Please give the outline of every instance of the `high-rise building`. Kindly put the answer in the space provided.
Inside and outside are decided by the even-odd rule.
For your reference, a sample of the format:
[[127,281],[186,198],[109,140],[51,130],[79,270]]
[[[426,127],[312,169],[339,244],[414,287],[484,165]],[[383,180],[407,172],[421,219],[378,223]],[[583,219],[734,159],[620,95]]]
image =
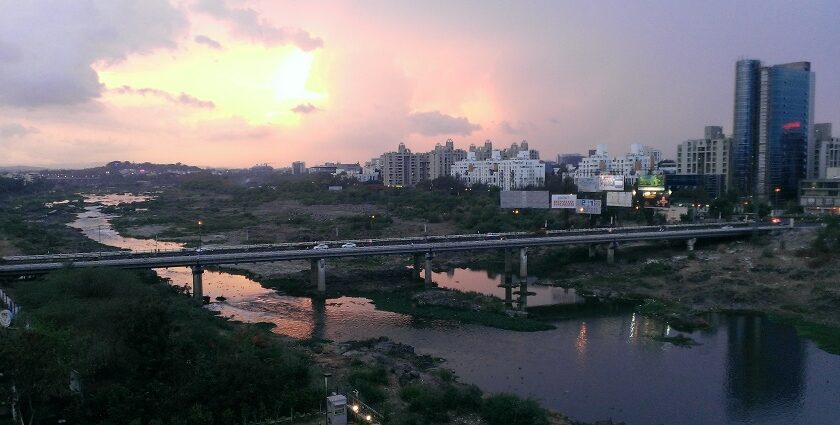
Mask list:
[[758,122],[760,75],[761,64],[760,60],[739,60],[736,65],[734,104],[733,140],[731,166],[730,187],[745,197],[754,191],[755,148],[758,136]]
[[818,175],[818,167],[813,132],[814,74],[808,61],[761,67],[761,62],[756,60],[741,60],[736,63],[736,76],[731,177],[732,186],[743,195],[753,194],[761,200],[777,199],[792,198],[796,196],[800,180]]
[[433,151],[429,152],[429,173],[428,178],[431,180],[445,176],[450,176],[451,172],[451,167],[454,162],[466,159],[467,152],[461,149],[454,149],[454,140],[448,139],[444,145],[437,144]]
[[815,124],[815,154],[817,170],[816,179],[835,179],[840,178],[840,138],[836,138],[832,137],[832,125],[827,122],[822,124]]
[[386,186],[399,187],[414,186],[419,182],[428,179],[429,165],[429,155],[426,153],[413,153],[402,143],[400,143],[397,151],[386,153],[382,155],[382,172],[383,184]]
[[306,169],[305,162],[301,161],[296,161],[292,163],[292,174],[297,175],[306,174]]
[[686,175],[711,174],[727,175],[730,162],[730,148],[731,140],[725,137],[721,127],[715,126],[707,126],[705,130],[705,138],[685,141],[677,146],[676,174]]

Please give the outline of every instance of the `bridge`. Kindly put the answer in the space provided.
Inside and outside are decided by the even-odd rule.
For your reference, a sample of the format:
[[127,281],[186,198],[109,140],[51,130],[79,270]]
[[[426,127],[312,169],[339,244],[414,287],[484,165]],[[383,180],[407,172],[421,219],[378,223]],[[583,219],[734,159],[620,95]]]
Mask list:
[[745,236],[757,232],[770,232],[794,228],[792,219],[789,225],[727,224],[629,227],[585,229],[569,231],[551,231],[539,234],[521,232],[494,234],[459,235],[339,241],[295,243],[263,245],[218,246],[201,249],[186,248],[178,251],[133,252],[124,251],[4,257],[0,262],[0,276],[30,276],[70,267],[79,268],[102,267],[131,268],[160,268],[182,266],[191,267],[193,274],[193,295],[203,297],[202,276],[205,266],[300,260],[309,260],[311,264],[311,280],[321,293],[326,291],[326,259],[388,255],[412,255],[415,270],[421,270],[421,260],[425,258],[424,279],[428,286],[432,283],[431,261],[436,253],[483,250],[505,250],[505,273],[512,272],[512,250],[519,250],[519,277],[527,277],[527,251],[529,247],[576,245],[589,245],[589,256],[594,258],[596,245],[603,244],[607,245],[607,262],[612,263],[615,257],[615,251],[620,243],[644,241],[685,240],[688,250],[692,250],[697,239]]

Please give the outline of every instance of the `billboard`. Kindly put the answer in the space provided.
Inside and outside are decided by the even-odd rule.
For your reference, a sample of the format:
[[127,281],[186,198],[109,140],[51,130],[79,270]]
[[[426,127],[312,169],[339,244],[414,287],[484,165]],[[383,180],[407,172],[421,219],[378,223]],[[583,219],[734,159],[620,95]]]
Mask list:
[[559,195],[551,195],[551,209],[577,209],[577,195],[573,194],[561,194]]
[[576,205],[576,209],[578,213],[585,214],[601,214],[601,200],[583,199],[578,199]]
[[638,189],[642,191],[665,191],[664,176],[662,175],[643,175],[638,177]]
[[604,191],[624,191],[624,176],[620,175],[600,175],[599,178],[599,190]]
[[599,192],[600,181],[598,177],[578,177],[577,182],[578,192]]
[[549,196],[549,191],[500,191],[500,208],[524,208],[547,209],[550,207]]
[[607,192],[606,203],[607,206],[627,207],[631,207],[633,203],[633,196],[632,192]]

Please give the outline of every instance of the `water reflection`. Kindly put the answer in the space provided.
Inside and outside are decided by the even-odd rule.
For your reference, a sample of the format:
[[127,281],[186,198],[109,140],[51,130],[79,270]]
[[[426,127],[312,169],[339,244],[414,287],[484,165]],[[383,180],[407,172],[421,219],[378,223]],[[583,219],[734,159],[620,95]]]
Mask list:
[[753,416],[757,413],[767,414],[777,410],[785,411],[798,408],[804,392],[806,353],[805,343],[797,335],[792,327],[778,325],[761,316],[741,316],[728,321],[726,380],[730,401],[727,406],[727,414],[734,420],[744,420]]
[[[468,269],[454,269],[444,272],[433,272],[433,280],[439,287],[458,290],[466,292],[471,291],[494,296],[504,300],[509,307],[534,306],[583,303],[584,298],[578,295],[574,289],[543,285],[537,277],[529,276],[526,280],[510,273],[498,273]],[[517,292],[521,295],[529,292],[528,298],[518,297],[515,302],[512,296]],[[518,291],[512,291],[515,286]]]
[[[830,355],[816,348],[813,343],[799,339],[792,328],[750,315],[710,315],[711,330],[689,334],[700,345],[689,349],[653,340],[654,336],[675,334],[665,322],[634,314],[625,307],[584,304],[574,291],[540,285],[529,278],[526,290],[537,293],[526,300],[528,305],[562,304],[569,312],[569,319],[555,322],[556,330],[524,333],[445,322],[419,323],[404,315],[380,311],[368,299],[349,297],[321,300],[286,296],[264,288],[244,276],[210,271],[205,273],[205,291],[212,299],[221,296],[226,300],[212,303],[207,307],[235,320],[275,323],[275,332],[298,339],[321,338],[339,341],[386,336],[415,347],[417,352],[447,359],[445,367],[454,369],[463,381],[478,385],[487,392],[510,392],[537,399],[545,406],[586,422],[611,418],[631,424],[835,424],[840,416],[840,356]],[[498,296],[511,306],[519,304],[513,295],[523,291],[520,278],[470,270],[454,270],[450,273],[436,273],[434,279],[440,286]],[[190,284],[192,275],[188,267],[156,270],[177,285]],[[92,219],[110,230],[108,221],[91,208],[75,224],[91,229]],[[140,240],[118,237],[108,240],[130,249]]]

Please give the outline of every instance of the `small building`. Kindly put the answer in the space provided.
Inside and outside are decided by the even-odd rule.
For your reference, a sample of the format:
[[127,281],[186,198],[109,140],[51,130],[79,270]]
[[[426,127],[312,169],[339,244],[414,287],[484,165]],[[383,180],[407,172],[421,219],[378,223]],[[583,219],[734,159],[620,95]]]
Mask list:
[[822,179],[804,180],[800,181],[799,194],[800,205],[806,214],[829,214],[840,215],[840,178],[835,179]]

